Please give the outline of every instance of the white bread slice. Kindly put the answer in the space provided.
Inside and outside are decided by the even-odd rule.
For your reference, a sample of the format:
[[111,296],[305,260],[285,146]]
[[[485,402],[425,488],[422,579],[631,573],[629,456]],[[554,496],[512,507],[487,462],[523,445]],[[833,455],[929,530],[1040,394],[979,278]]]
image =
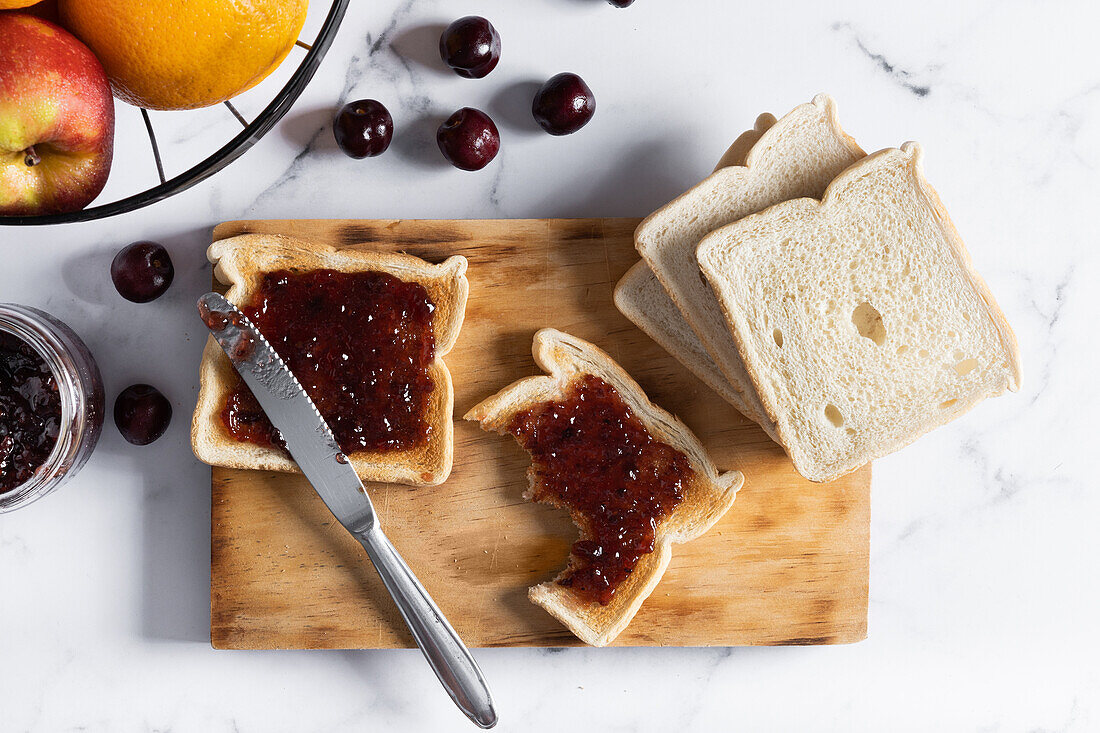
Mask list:
[[909,142],[900,149],[885,149],[852,166],[831,183],[823,201],[804,199],[786,202],[712,233],[698,247],[698,262],[719,300],[750,377],[798,471],[811,480],[828,482],[901,447],[934,428],[956,418],[986,397],[1019,388],[1020,360],[1016,339],[969,256],[940,199],[922,174],[920,146]]
[[[645,261],[637,262],[619,281],[614,291],[614,302],[620,312],[720,396],[744,415],[761,426],[773,440],[778,440],[773,425],[766,418],[758,401],[745,397],[739,389],[732,387]],[[722,156],[715,170],[732,165],[743,165],[746,157],[758,140],[777,120],[770,113],[763,113],[757,119],[753,128],[742,133]]]
[[695,261],[695,249],[704,235],[741,218],[791,198],[821,196],[831,179],[866,154],[839,126],[835,102],[826,95],[818,95],[813,101],[795,108],[763,133],[746,156],[744,165],[725,167],[641,222],[635,234],[636,247],[729,382],[759,414],[765,413],[751,387],[740,356],[730,336],[724,318]]
[[[453,256],[437,266],[412,256],[332,247],[276,235],[242,235],[214,242],[206,252],[218,280],[230,287],[225,297],[238,307],[247,303],[259,286],[265,273],[281,269],[300,270],[332,269],[344,272],[378,271],[388,273],[407,282],[416,281],[425,288],[436,307],[432,317],[436,344],[435,359],[429,369],[435,385],[427,420],[432,429],[427,444],[410,450],[351,453],[350,460],[361,480],[416,485],[436,485],[445,481],[451,470],[453,455],[453,387],[447,366],[442,359],[454,345],[463,322],[469,286],[465,274],[468,265],[465,257]],[[234,439],[224,426],[220,414],[228,394],[237,382],[237,374],[221,349],[211,337],[206,344],[200,369],[200,388],[192,425],[192,448],[197,458],[209,464],[241,469],[299,472],[298,465],[280,450]]]
[[638,261],[619,281],[614,292],[615,303],[619,311],[665,350],[679,361],[706,385],[741,413],[761,426],[773,440],[779,441],[774,426],[768,418],[738,390],[734,389],[713,361],[696,334],[688,325],[660,283],[644,261]]
[[[529,599],[559,620],[584,642],[596,646],[607,645],[625,628],[661,578],[671,558],[671,543],[683,543],[701,536],[730,508],[744,479],[738,470],[719,474],[700,442],[680,420],[650,402],[638,384],[604,352],[590,343],[553,329],[542,329],[535,334],[533,348],[534,361],[549,374],[520,380],[477,405],[465,415],[465,419],[478,421],[483,429],[504,434],[517,413],[540,403],[564,397],[573,378],[587,374],[595,375],[612,386],[654,437],[684,453],[697,475],[697,480],[689,483],[682,501],[670,516],[658,526],[654,551],[643,557],[628,579],[618,589],[608,606],[585,602],[569,589],[552,581],[530,588]],[[531,487],[525,497],[531,500],[536,478],[530,471]]]

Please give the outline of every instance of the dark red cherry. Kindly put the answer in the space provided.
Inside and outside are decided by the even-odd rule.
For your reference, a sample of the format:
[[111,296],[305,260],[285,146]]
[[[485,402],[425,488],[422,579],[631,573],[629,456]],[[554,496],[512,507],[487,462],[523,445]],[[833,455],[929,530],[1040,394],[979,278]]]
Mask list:
[[496,157],[500,147],[500,139],[498,130],[491,118],[482,111],[467,107],[457,111],[442,124],[437,133],[437,143],[445,158],[461,170],[474,171],[482,169]]
[[119,394],[114,405],[114,422],[125,440],[135,445],[148,445],[163,435],[170,423],[172,414],[171,404],[158,390],[148,384],[138,384],[128,387]]
[[487,19],[477,16],[466,16],[455,21],[446,28],[440,39],[440,54],[443,61],[460,76],[467,78],[482,78],[489,74],[498,64],[501,54],[501,39],[497,31]]
[[635,0],[608,0],[609,3],[614,6],[620,8],[625,8],[630,6]]
[[394,126],[392,117],[384,104],[372,99],[364,99],[348,103],[339,112],[334,122],[333,129],[336,141],[341,150],[350,157],[358,159],[380,155],[388,149],[392,140]]
[[142,303],[151,301],[161,296],[169,288],[174,276],[173,264],[165,248],[159,244],[147,241],[140,241],[129,245],[118,252],[113,259],[110,269],[111,277],[116,289],[122,297],[133,302]]
[[542,128],[552,135],[566,135],[576,132],[591,120],[595,112],[595,100],[593,92],[578,74],[561,73],[548,80],[538,91],[533,102],[532,111],[535,119]]

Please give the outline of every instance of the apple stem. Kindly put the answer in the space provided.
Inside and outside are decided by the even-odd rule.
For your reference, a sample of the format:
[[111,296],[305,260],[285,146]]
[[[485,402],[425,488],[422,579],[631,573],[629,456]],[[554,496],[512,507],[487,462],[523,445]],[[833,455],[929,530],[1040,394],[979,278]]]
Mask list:
[[40,163],[41,162],[41,158],[35,149],[33,145],[24,150],[25,157],[24,161],[27,166],[32,167]]

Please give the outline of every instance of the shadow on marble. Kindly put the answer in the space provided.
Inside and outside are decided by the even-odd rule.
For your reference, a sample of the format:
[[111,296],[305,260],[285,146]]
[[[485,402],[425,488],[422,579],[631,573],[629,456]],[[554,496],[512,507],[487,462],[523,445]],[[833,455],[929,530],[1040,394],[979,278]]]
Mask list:
[[86,303],[103,306],[118,305],[125,302],[115,289],[110,277],[110,268],[113,257],[128,242],[123,242],[116,245],[102,246],[90,251],[83,252],[65,261],[61,268],[61,279],[67,289],[78,299]]
[[[121,241],[65,261],[61,266],[63,283],[76,297],[91,304],[77,330],[95,355],[105,382],[107,416],[94,460],[117,465],[138,476],[141,493],[142,593],[135,600],[140,618],[140,634],[147,638],[180,641],[209,642],[209,469],[195,460],[189,448],[190,416],[194,405],[197,371],[206,333],[194,310],[195,299],[210,288],[211,269],[204,253],[212,238],[209,226],[165,234],[149,229],[148,237],[166,246],[176,269],[172,285],[164,297],[141,305],[123,300],[114,289],[109,272],[112,256],[129,242]],[[113,401],[121,389],[133,383],[149,383],[161,390],[173,405],[172,421],[165,435],[149,446],[132,446],[123,440],[112,420]],[[116,486],[99,487],[107,500],[119,500]]]
[[532,112],[532,104],[535,96],[543,82],[535,79],[531,79],[508,84],[494,95],[488,105],[490,116],[501,126],[511,131],[529,135],[545,134],[534,119]]
[[295,147],[312,154],[329,151],[339,151],[332,130],[332,122],[339,109],[327,106],[289,112],[277,127],[280,135]]
[[[147,304],[133,304],[123,299],[114,288],[110,274],[111,263],[118,251],[132,242],[121,240],[75,255],[61,265],[61,279],[67,289],[78,299],[89,304],[114,308],[129,307],[142,309],[137,315],[147,316],[169,304],[173,305],[186,291],[190,291],[197,270],[202,270],[206,275],[204,286],[209,282],[209,268],[205,255],[205,251],[210,242],[210,228],[188,230],[168,236],[157,236],[154,240],[164,246],[172,259],[174,274],[172,286],[162,298]],[[106,329],[118,326],[116,322],[108,321],[102,324]]]
[[[213,237],[210,227],[202,227],[159,238],[173,258],[175,269],[174,285],[162,299],[138,308],[151,308],[161,302],[183,342],[171,351],[177,356],[170,367],[176,374],[174,379],[164,382],[163,390],[175,385],[174,391],[165,393],[173,403],[173,419],[168,434],[149,446],[137,447],[118,442],[140,461],[136,467],[144,478],[142,509],[143,525],[143,557],[142,636],[151,639],[209,643],[210,501],[210,469],[195,459],[190,449],[190,421],[195,402],[199,364],[207,333],[194,310],[197,297],[211,288],[211,268],[205,253]],[[151,374],[150,380],[159,385],[163,375]]]
[[700,171],[690,158],[683,154],[683,137],[671,142],[664,138],[645,140],[630,147],[617,156],[617,162],[601,175],[579,168],[574,180],[564,180],[559,194],[546,195],[542,201],[549,202],[549,207],[524,216],[581,218],[588,217],[634,217],[645,216],[678,196],[704,178],[710,171]]
[[418,649],[387,649],[383,650],[340,650],[333,652],[362,683],[371,695],[370,709],[373,715],[380,717],[384,714],[399,716],[407,715],[408,706],[413,701],[436,693],[445,701],[447,694],[436,679],[428,664],[424,662],[419,678],[410,680],[406,674],[393,674],[394,667],[402,663],[407,664],[411,655],[421,656]]
[[[173,419],[166,434],[148,446],[131,446],[121,437],[110,415],[116,390],[108,389],[106,421],[90,466],[109,467],[135,479],[113,482],[84,483],[85,491],[94,493],[97,501],[109,506],[138,508],[126,515],[141,526],[131,534],[141,540],[131,564],[140,571],[140,588],[127,586],[124,598],[132,610],[135,635],[148,640],[209,644],[209,623],[210,469],[193,458],[189,449],[190,403],[187,390],[153,377],[173,404]],[[118,542],[128,542],[129,533]]]
[[409,28],[396,35],[389,48],[402,59],[442,76],[455,76],[454,72],[443,62],[439,50],[440,37],[448,25],[440,22],[417,25]]
[[[143,555],[142,636],[149,639],[209,643],[210,637],[210,469],[190,455],[189,447],[168,444],[164,450],[143,455],[142,472],[145,476],[142,506],[143,536]],[[174,420],[184,433],[188,432],[190,417],[188,413],[174,415]]]
[[428,113],[406,123],[404,129],[396,132],[391,146],[397,155],[420,168],[441,170],[448,169],[450,165],[440,152],[436,139],[436,132],[446,119],[447,115]]

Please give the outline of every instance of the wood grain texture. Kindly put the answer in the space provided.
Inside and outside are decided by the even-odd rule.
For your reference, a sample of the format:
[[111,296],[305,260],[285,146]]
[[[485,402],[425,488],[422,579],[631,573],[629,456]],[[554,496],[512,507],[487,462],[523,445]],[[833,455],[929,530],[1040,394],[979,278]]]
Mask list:
[[[455,380],[455,416],[519,378],[538,373],[530,353],[535,330],[550,325],[597,344],[623,365],[656,403],[680,416],[710,450],[719,469],[740,469],[747,479],[731,511],[703,538],[678,547],[662,582],[615,644],[624,646],[829,644],[861,641],[866,635],[869,563],[870,466],[828,485],[812,484],[797,475],[782,450],[619,314],[611,301],[614,283],[638,259],[631,240],[637,219],[465,221],[248,221],[224,223],[214,230],[215,239],[243,233],[279,233],[335,245],[407,252],[435,262],[456,253],[468,257],[471,288],[465,326],[447,361]],[[302,476],[214,468],[212,486],[211,640],[215,648],[388,648],[414,645],[361,547],[337,524]],[[457,420],[454,470],[446,484],[431,489],[379,484],[368,487],[387,533],[469,646],[572,646],[580,643],[554,619],[527,601],[527,588],[557,575],[578,532],[564,513],[522,500],[528,458],[515,442]]]

